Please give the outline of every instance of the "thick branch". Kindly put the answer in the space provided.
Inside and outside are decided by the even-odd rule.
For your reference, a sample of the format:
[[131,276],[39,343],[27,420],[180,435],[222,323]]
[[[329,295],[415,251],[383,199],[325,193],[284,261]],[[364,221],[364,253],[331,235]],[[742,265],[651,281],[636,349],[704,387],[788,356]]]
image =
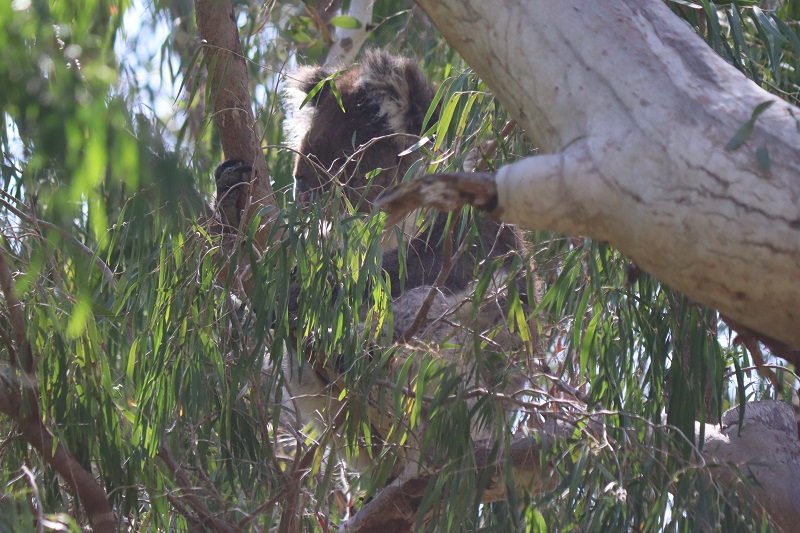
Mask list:
[[[697,301],[719,309],[725,316],[761,334],[793,346],[800,346],[800,284],[800,203],[799,110],[765,92],[717,55],[659,0],[620,0],[609,4],[576,0],[418,0],[438,28],[490,87],[545,155],[502,168],[497,177],[499,211],[504,221],[571,234],[585,234],[611,243],[655,276]],[[734,150],[727,145],[747,122],[753,122],[752,133]],[[772,106],[755,118],[755,108],[766,101]],[[755,154],[757,150],[769,151],[769,166]]]

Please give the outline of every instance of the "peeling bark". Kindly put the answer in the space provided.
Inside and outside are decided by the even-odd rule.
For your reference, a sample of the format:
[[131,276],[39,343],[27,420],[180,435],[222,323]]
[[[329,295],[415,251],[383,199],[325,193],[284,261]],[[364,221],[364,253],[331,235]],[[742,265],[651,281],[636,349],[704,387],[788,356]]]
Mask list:
[[[794,348],[800,345],[800,284],[800,158],[798,154],[800,110],[764,91],[717,55],[659,0],[620,0],[609,4],[576,0],[417,0],[444,35],[489,86],[544,154],[502,168],[496,176],[499,215],[505,221],[528,227],[589,236],[609,242],[662,281],[699,302],[716,308],[737,324]],[[752,133],[734,150],[725,147],[747,121],[754,121]],[[768,168],[760,167],[755,152],[766,148],[771,162]],[[761,116],[753,117],[757,105],[771,103]]]

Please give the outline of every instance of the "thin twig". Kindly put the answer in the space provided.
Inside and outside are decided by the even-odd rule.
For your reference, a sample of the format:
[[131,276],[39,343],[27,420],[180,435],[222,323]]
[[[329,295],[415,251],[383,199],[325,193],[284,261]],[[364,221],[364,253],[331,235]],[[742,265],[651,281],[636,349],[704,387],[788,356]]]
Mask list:
[[336,430],[345,420],[347,413],[347,404],[345,401],[327,431],[309,447],[300,458],[300,449],[298,445],[296,458],[293,463],[292,469],[288,477],[289,481],[284,492],[286,499],[279,528],[282,531],[297,531],[297,523],[298,515],[297,511],[301,477],[305,475],[312,465],[314,457],[320,447],[326,446]]
[[0,340],[5,346],[10,356],[10,359],[12,362],[17,360],[16,350],[9,334],[4,328],[0,328]]
[[[511,394],[501,393],[493,391],[484,387],[475,387],[462,394],[458,395],[454,394],[438,401],[439,404],[451,403],[456,401],[476,398],[489,397],[500,402],[527,409],[539,411],[545,409],[554,404],[567,405],[573,407],[577,406],[572,400],[550,397],[545,400],[538,402],[517,399],[516,395],[536,392],[543,395],[543,391],[521,391]],[[428,395],[421,395],[407,387],[398,385],[391,381],[383,379],[379,379],[374,382],[378,386],[395,390],[400,388],[403,394],[408,397],[414,399],[418,399],[424,403],[429,404],[437,400],[433,397]]]
[[543,363],[539,364],[534,364],[544,377],[552,381],[557,388],[571,395],[582,402],[588,405],[588,396],[583,392],[568,384],[558,377],[552,374],[552,371]]
[[5,251],[0,250],[0,289],[3,293],[7,302],[12,331],[17,351],[18,359],[11,363],[16,363],[26,376],[31,376],[35,368],[34,360],[26,329],[23,305],[17,296],[12,273],[5,259]]
[[[64,236],[80,249],[86,257],[93,261],[98,267],[106,280],[113,289],[116,289],[118,283],[112,271],[96,253],[80,241],[74,236],[59,226],[27,214],[13,206],[8,202],[0,198],[0,204],[16,216],[28,223],[34,226],[40,226],[57,231]],[[0,194],[10,196],[4,191],[0,191]],[[38,231],[40,238],[43,238],[40,231]]]
[[[223,520],[206,507],[201,498],[191,492],[195,490],[186,475],[183,468],[176,460],[167,446],[166,442],[162,442],[156,455],[160,458],[172,475],[174,480],[184,493],[179,497],[199,516],[199,521],[203,526],[212,528],[216,531],[227,533],[235,533],[235,526]],[[191,515],[186,518],[192,519]]]
[[34,511],[36,515],[36,529],[37,533],[43,533],[44,530],[43,517],[42,513],[43,509],[38,487],[36,483],[35,477],[29,468],[24,464],[20,467],[23,473],[30,486],[34,500]]
[[[475,149],[479,158],[475,166],[475,171],[485,171],[488,166],[488,161],[492,159],[500,145],[500,140],[494,139],[487,144],[486,148],[482,150],[479,145]],[[499,135],[500,139],[505,140],[518,125],[515,119],[511,119],[503,127]]]

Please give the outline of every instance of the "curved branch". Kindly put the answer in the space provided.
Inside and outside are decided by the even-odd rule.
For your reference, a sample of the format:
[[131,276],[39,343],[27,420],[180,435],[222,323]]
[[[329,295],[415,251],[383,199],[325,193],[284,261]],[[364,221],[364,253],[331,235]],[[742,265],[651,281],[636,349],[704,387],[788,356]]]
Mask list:
[[714,307],[732,321],[792,348],[800,347],[800,314],[796,311],[800,295],[800,195],[799,110],[761,89],[718,55],[660,0],[620,0],[611,4],[576,0],[417,0],[432,20],[517,120],[545,156],[530,158],[501,169],[497,177],[499,211],[504,221],[532,228],[592,236],[615,246],[656,277],[700,303]]
[[116,531],[116,518],[103,488],[92,475],[83,468],[61,443],[56,444],[53,436],[41,420],[34,376],[34,359],[28,339],[24,316],[24,308],[17,296],[11,272],[5,259],[4,253],[0,251],[0,287],[7,302],[16,349],[19,359],[16,363],[22,371],[24,382],[22,395],[19,389],[5,381],[0,380],[0,411],[15,420],[23,437],[61,477],[85,509],[95,532],[102,533],[112,533]]

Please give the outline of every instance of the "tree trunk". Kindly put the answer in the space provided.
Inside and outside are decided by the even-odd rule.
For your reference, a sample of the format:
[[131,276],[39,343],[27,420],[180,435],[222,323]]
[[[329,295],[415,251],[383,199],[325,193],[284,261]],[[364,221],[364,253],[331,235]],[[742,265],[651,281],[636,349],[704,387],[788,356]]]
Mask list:
[[[248,203],[245,207],[243,228],[264,208],[274,207],[275,200],[270,183],[269,174],[262,152],[260,136],[257,130],[250,102],[248,74],[236,23],[233,4],[230,0],[198,0],[195,4],[197,26],[203,45],[204,59],[211,88],[211,97],[207,103],[207,115],[213,115],[226,159],[239,159],[251,165],[253,169]],[[257,247],[263,249],[268,242],[269,224],[262,223],[254,238]]]
[[[794,347],[800,346],[800,213],[800,111],[761,89],[717,55],[659,0],[618,0],[611,2],[528,0],[417,0],[441,31],[520,123],[543,154],[503,167],[496,176],[499,212],[502,220],[528,227],[589,236],[609,242],[661,280],[699,302],[717,308],[734,323]],[[741,128],[751,122],[750,134]]]

